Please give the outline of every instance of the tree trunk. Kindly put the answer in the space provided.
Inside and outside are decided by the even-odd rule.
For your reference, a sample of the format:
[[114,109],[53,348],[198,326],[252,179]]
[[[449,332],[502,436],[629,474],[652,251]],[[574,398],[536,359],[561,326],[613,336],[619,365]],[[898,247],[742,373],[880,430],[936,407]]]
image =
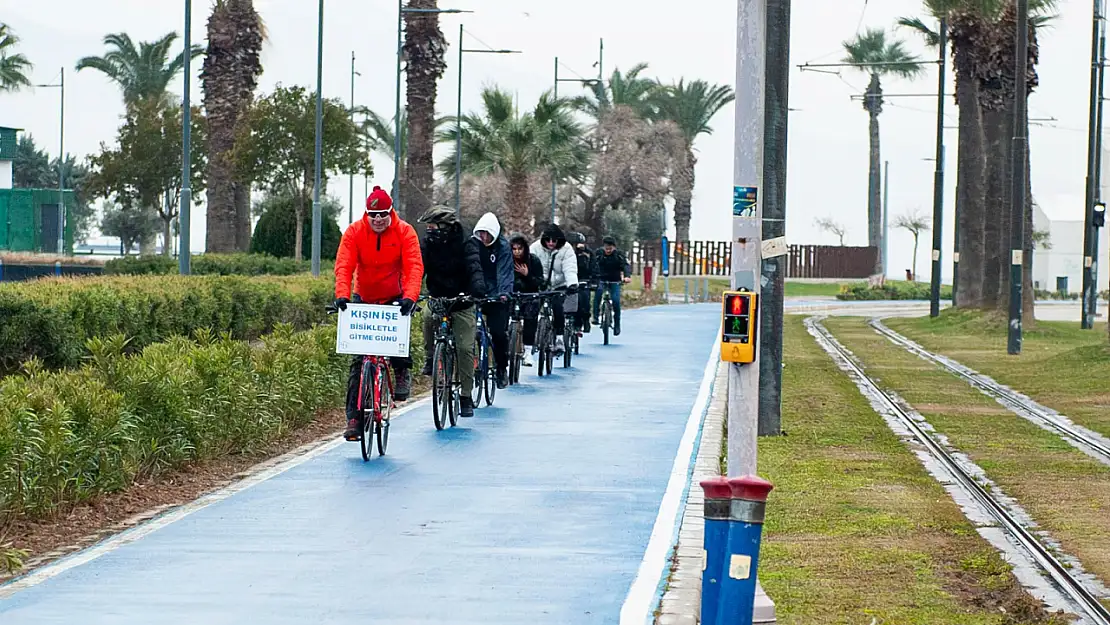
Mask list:
[[[241,132],[262,69],[260,59],[263,38],[261,22],[251,0],[227,0],[214,6],[207,25],[208,45],[201,76],[208,129],[207,209],[206,251],[227,253],[241,249],[241,224],[236,195],[236,174],[231,155],[237,135]],[[249,204],[247,212],[249,224]]]
[[[405,187],[401,187],[400,201],[403,218],[411,223],[431,206],[434,177],[433,153],[435,124],[435,104],[438,80],[446,68],[445,56],[447,44],[439,25],[438,13],[405,13],[406,34],[403,48],[407,74],[407,116],[408,120]],[[409,0],[409,8],[437,9],[437,0]]]
[[984,207],[984,251],[981,306],[985,310],[1006,309],[1008,300],[1010,231],[1011,161],[1011,146],[1013,114],[1012,106],[1007,106],[1002,109],[983,111],[986,165],[986,189]]
[[[869,113],[869,148],[868,205],[868,245],[881,250],[883,246],[881,180],[881,156],[879,118],[882,108],[882,91],[879,76],[873,73],[866,95],[864,107]],[[881,252],[876,257],[875,273],[883,273],[885,269],[882,264]]]
[[[985,170],[984,137],[981,111],[978,99],[978,81],[972,77],[966,80],[957,80],[956,96],[959,109],[959,123],[957,186],[957,202],[959,206],[960,239],[957,243],[960,265],[957,306],[967,308],[980,308],[982,303],[982,286],[984,251],[984,207],[985,197],[984,176]],[[957,49],[956,62],[958,71],[961,64],[961,58],[967,55]]]
[[294,258],[299,261],[304,259],[303,254],[303,229],[306,200],[306,193],[303,191],[296,194],[295,207],[295,230],[294,253]]
[[164,243],[162,256],[169,257],[172,255],[172,226],[173,216],[163,217],[163,229]]
[[519,173],[509,174],[507,193],[508,210],[503,225],[507,232],[515,232],[526,233],[532,231],[532,211],[529,202],[529,180],[527,174]]
[[917,281],[917,275],[916,271],[917,257],[919,242],[919,234],[914,233],[914,245],[912,261],[911,266],[912,267],[911,272],[914,283]]
[[249,252],[251,236],[250,193],[250,183],[244,182],[233,183],[233,191],[236,219],[236,249],[241,252]]
[[[675,201],[674,210],[674,218],[677,241],[688,241],[690,237],[690,224],[692,217],[692,194],[695,184],[695,170],[697,159],[692,150],[692,146],[687,146],[685,162],[680,163],[675,171],[673,184]],[[599,225],[602,219],[598,217]]]

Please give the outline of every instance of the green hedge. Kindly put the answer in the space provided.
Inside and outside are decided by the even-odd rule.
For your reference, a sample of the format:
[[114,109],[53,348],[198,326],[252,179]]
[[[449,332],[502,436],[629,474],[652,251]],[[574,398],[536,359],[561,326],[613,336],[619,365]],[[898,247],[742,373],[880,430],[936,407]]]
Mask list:
[[286,433],[310,421],[319,410],[341,405],[346,381],[347,357],[334,355],[334,325],[297,333],[289,325],[281,325],[258,346],[201,330],[193,340],[179,337],[148,347],[136,355],[124,355],[125,339],[119,336],[90,340],[91,360],[78,369],[49,372],[36,360],[27,364],[24,375],[10,376],[0,381],[0,526],[18,516],[42,518],[83,500],[127,488],[136,478],[153,476],[193,461],[256,450]]
[[[871,301],[880,300],[929,300],[931,296],[931,286],[927,283],[889,281],[883,287],[871,288],[866,283],[860,284],[843,285],[837,299],[846,301],[865,300]],[[950,286],[941,286],[941,299],[952,299],[952,290]]]
[[[243,275],[247,276],[270,275],[284,276],[310,272],[312,266],[306,261],[297,261],[290,257],[280,258],[264,254],[204,254],[191,257],[191,272],[195,275]],[[107,261],[104,271],[106,275],[174,275],[178,273],[179,268],[177,259],[161,256],[149,256],[135,257],[131,256]],[[333,273],[331,261],[325,261],[322,265],[321,272],[328,275]]]
[[87,340],[119,333],[128,338],[130,351],[179,335],[189,336],[200,329],[229,333],[235,339],[253,339],[270,331],[280,322],[290,323],[295,329],[307,329],[324,319],[324,305],[333,299],[333,280],[314,280],[307,276],[278,278],[149,276],[127,276],[73,279],[44,279],[30,283],[0,283],[0,371],[11,371],[32,357],[41,359],[47,368],[75,367],[88,353]]

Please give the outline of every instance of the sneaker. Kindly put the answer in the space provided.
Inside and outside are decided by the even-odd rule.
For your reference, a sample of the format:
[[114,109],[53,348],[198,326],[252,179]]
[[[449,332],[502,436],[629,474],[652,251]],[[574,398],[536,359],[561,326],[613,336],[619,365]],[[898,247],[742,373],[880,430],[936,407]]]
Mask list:
[[522,365],[526,367],[530,367],[534,366],[533,353],[533,349],[526,349],[523,358]]
[[359,441],[361,438],[362,425],[358,418],[348,419],[346,429],[343,435],[344,439],[348,441]]
[[395,371],[396,378],[394,388],[394,399],[397,401],[407,401],[411,391],[411,370],[405,369],[406,370]]
[[498,369],[496,376],[496,384],[498,389],[501,390],[508,388],[508,379],[507,372],[502,369]]
[[465,394],[460,397],[460,416],[463,418],[470,418],[474,416],[474,407],[473,402],[470,396]]
[[424,376],[432,376],[432,363],[431,359],[427,359],[424,364],[421,373]]
[[555,341],[554,352],[555,355],[560,355],[565,352],[565,348],[564,341],[562,336],[558,336]]

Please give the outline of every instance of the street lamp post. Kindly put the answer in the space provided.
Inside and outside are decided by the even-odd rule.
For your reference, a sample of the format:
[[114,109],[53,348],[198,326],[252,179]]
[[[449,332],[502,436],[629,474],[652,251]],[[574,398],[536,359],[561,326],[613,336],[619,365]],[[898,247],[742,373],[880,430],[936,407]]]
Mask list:
[[457,98],[456,137],[455,180],[455,213],[458,218],[461,214],[461,197],[460,193],[461,177],[461,147],[462,85],[463,53],[511,54],[518,54],[522,51],[503,49],[498,50],[492,49],[467,49],[463,47],[464,27],[461,23],[459,29],[459,68]]
[[[558,98],[558,87],[560,82],[572,82],[579,83],[585,86],[601,86],[604,90],[604,81],[602,77],[602,56],[599,56],[599,60],[597,63],[599,74],[598,79],[587,79],[579,78],[569,79],[559,78],[559,57],[555,57],[554,64],[554,90],[553,94],[557,101]],[[552,172],[551,197],[551,223],[555,224],[556,218],[557,196],[557,181],[555,176],[555,172]],[[603,55],[603,43],[602,41],[600,53]]]
[[400,117],[402,58],[403,54],[403,16],[408,13],[419,14],[445,14],[472,13],[473,11],[458,9],[434,9],[406,8],[403,4],[404,0],[398,0],[397,31],[395,109],[394,122],[395,129],[394,146],[394,176],[392,188],[392,195],[395,208],[400,206],[398,194],[399,190],[399,180],[401,141]]
[[312,229],[312,251],[311,266],[313,278],[318,278],[320,273],[321,239],[322,229],[322,218],[320,200],[320,195],[322,160],[322,79],[324,20],[324,0],[319,0],[318,33],[318,46],[315,124],[315,154]]
[[[355,68],[355,51],[351,52],[351,84],[350,117],[353,125],[355,114],[355,77],[361,75]],[[353,208],[354,186],[353,180],[354,176],[352,171],[349,178],[349,223],[353,223]]]
[[192,192],[191,185],[191,106],[190,102],[191,66],[191,10],[192,0],[185,0],[183,86],[183,128],[182,187],[180,199],[179,220],[179,274],[188,275],[191,271],[191,261],[190,240]]
[[56,249],[59,256],[64,255],[64,238],[65,216],[64,191],[64,169],[65,161],[64,142],[65,76],[64,65],[61,70],[59,83],[35,85],[39,87],[50,88],[60,88],[59,126],[60,130],[58,166],[58,237],[56,243]]

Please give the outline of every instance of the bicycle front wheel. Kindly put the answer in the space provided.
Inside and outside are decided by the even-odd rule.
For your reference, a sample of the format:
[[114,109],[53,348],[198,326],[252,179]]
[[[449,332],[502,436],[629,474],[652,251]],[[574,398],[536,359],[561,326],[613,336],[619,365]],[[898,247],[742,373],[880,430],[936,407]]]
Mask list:
[[365,358],[363,362],[360,386],[360,414],[362,422],[362,428],[360,436],[360,444],[363,460],[368,461],[372,455],[373,436],[374,430],[374,406],[375,382],[378,370],[374,362],[369,358]]
[[477,407],[480,403],[482,398],[484,381],[488,373],[487,359],[488,347],[488,336],[484,333],[483,328],[479,327],[476,337],[476,346],[474,352],[474,360],[473,364],[474,368],[474,382],[471,394],[471,398],[474,406]]
[[379,455],[384,455],[388,444],[390,420],[393,406],[393,400],[388,370],[383,364],[378,367],[377,386],[377,396],[375,404],[376,413],[375,426],[376,442]]
[[521,339],[519,325],[515,323],[510,327],[509,342],[510,360],[508,374],[508,381],[510,385],[519,384],[519,375],[522,364],[523,357],[521,353]]
[[612,312],[611,305],[607,300],[603,304],[600,322],[603,330],[603,344],[608,345],[610,337],[610,331],[612,324]]
[[485,400],[488,407],[493,405],[497,389],[496,380],[496,375],[497,367],[495,357],[492,349],[487,351],[485,370],[487,370],[484,379]]
[[446,343],[438,343],[434,349],[432,372],[432,389],[433,421],[437,430],[443,430],[446,426],[448,414],[451,410],[452,396],[452,388],[448,349]]

